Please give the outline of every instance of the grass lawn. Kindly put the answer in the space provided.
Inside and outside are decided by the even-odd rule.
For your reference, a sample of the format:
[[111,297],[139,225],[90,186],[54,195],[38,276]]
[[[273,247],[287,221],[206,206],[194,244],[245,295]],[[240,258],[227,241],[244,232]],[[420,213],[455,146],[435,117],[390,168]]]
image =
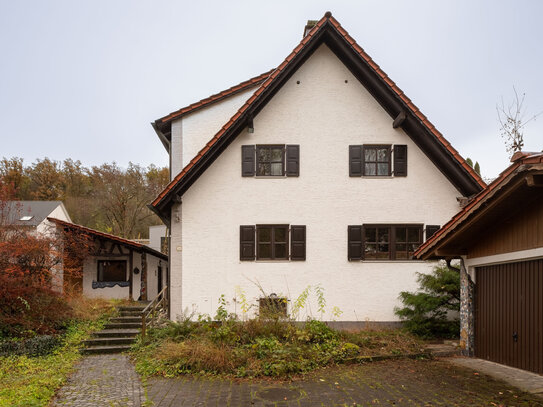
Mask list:
[[[79,351],[82,340],[87,338],[92,331],[101,329],[113,311],[111,304],[101,304],[92,310],[87,309],[78,315],[81,319],[72,321],[68,326],[63,336],[62,344],[49,355],[36,357],[20,356],[8,356],[0,357],[0,407],[15,406],[46,406],[54,395],[57,390],[65,381],[76,361],[82,357]],[[90,303],[85,299],[85,304],[81,304],[82,308]]]

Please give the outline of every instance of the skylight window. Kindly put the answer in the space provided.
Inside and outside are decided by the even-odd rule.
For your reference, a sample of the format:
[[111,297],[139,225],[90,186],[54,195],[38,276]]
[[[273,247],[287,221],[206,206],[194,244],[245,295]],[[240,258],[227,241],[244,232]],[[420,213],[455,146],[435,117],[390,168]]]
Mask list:
[[34,217],[31,215],[26,215],[22,217],[18,220],[23,221],[28,221],[32,219]]

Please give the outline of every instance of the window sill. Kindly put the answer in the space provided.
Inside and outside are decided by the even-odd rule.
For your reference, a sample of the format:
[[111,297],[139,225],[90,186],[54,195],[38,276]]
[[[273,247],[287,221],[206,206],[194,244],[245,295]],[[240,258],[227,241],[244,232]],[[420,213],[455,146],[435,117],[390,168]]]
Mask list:
[[[364,176],[364,175],[360,177],[364,179],[390,179],[399,178],[392,175],[388,176]],[[404,178],[406,177],[401,177]]]
[[283,179],[288,178],[284,175],[280,176],[256,176],[253,178],[258,179]]
[[387,259],[389,260],[351,260],[348,262],[357,263],[355,262],[364,263],[396,263],[394,264],[401,263],[428,263],[424,260],[393,260]]

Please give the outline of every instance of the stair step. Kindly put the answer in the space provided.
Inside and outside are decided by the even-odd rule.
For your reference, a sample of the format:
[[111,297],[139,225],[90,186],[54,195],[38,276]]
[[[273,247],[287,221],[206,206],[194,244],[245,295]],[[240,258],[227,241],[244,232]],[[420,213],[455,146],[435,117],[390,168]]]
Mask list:
[[84,348],[81,350],[83,353],[90,354],[97,354],[116,353],[120,353],[128,350],[132,347],[129,345],[116,345],[114,346],[94,346],[86,348]]
[[142,312],[140,311],[120,311],[120,316],[123,317],[140,317],[141,319]]
[[111,318],[109,322],[114,323],[125,323],[123,322],[130,323],[139,323],[141,324],[142,319],[141,317],[133,316],[120,316],[122,317],[117,317]]
[[107,329],[99,331],[93,333],[93,336],[98,337],[123,337],[132,338],[136,336],[140,333],[140,329]]
[[134,329],[141,328],[141,321],[137,323],[128,322],[118,323],[108,323],[105,325],[105,329]]
[[124,306],[120,306],[116,308],[120,311],[138,311],[140,312],[144,310],[147,305],[148,304],[144,304],[142,305]]
[[135,337],[102,337],[100,338],[93,338],[83,341],[83,342],[87,348],[97,346],[107,346],[128,345],[132,345],[135,341]]

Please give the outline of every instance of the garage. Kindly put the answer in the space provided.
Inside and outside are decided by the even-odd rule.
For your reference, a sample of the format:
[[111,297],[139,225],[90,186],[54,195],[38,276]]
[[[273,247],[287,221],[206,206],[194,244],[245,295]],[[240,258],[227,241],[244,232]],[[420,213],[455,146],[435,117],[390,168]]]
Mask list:
[[475,268],[476,283],[475,298],[475,356],[484,359],[538,373],[543,375],[543,259],[479,267]]
[[460,346],[463,354],[533,372],[543,375],[543,153],[516,152],[512,158],[512,164],[481,192],[461,204],[464,208],[416,250],[414,257],[423,260],[445,260],[458,265],[460,277]]

